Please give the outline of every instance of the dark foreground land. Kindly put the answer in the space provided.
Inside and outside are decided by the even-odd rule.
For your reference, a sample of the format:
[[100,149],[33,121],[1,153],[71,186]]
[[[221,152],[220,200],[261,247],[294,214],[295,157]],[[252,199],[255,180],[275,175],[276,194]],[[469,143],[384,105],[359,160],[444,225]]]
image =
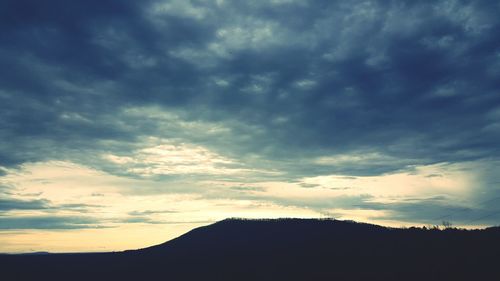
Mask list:
[[209,226],[198,228],[178,238],[163,244],[139,250],[111,253],[87,254],[5,255],[0,255],[0,280],[194,280],[410,280],[500,280],[500,227],[471,231],[452,229],[445,230],[395,229],[366,224],[332,220],[291,219],[279,220],[230,220],[222,221]]

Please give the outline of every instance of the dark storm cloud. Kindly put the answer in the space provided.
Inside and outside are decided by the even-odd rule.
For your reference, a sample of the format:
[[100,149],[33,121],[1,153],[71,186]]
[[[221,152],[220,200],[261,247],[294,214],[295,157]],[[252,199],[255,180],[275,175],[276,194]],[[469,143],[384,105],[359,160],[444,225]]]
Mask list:
[[[500,5],[494,1],[457,0],[453,1],[175,1],[82,0],[68,1],[0,0],[0,179],[8,178],[20,165],[32,162],[62,160],[121,176],[154,179],[119,185],[121,194],[146,195],[176,193],[193,193],[204,199],[248,200],[321,212],[332,210],[384,213],[380,218],[435,224],[446,219],[458,224],[498,223],[500,138]],[[365,176],[417,173],[420,166],[437,163],[465,168],[451,175],[470,176],[467,198],[455,203],[458,196],[422,198],[395,197],[390,204],[371,194],[315,198],[268,194],[264,182],[284,182],[303,187],[304,194],[310,194],[323,186],[303,181],[304,177],[324,175]],[[87,204],[58,204],[0,183],[0,229],[61,229],[102,227],[95,218],[75,216],[55,216],[58,212],[91,215],[104,206]],[[107,223],[178,223],[155,220],[170,210],[136,210]],[[172,155],[157,155],[143,150],[165,144],[176,146]],[[348,185],[336,187],[338,194],[347,194],[359,187]],[[211,185],[210,181],[232,182],[226,186]],[[20,215],[31,211],[45,215],[24,217]],[[107,194],[98,190],[92,196]],[[429,176],[440,179],[434,171]]]
[[[3,1],[1,5],[0,87],[0,134],[0,165],[9,167],[32,161],[59,159],[82,163],[119,173],[98,157],[103,153],[125,154],[140,146],[141,137],[155,136],[200,144],[229,157],[263,168],[274,167],[294,176],[334,173],[361,175],[379,174],[420,164],[467,161],[499,156],[500,127],[499,60],[500,32],[499,5],[491,1],[327,1],[269,3],[265,2],[227,1],[219,5],[215,2],[155,1]],[[231,129],[222,136],[190,133],[172,124],[173,130],[165,130],[167,121],[144,116],[129,116],[124,109],[153,106],[174,112],[187,122],[211,122]],[[318,156],[376,152],[399,161],[336,163],[306,161]]]

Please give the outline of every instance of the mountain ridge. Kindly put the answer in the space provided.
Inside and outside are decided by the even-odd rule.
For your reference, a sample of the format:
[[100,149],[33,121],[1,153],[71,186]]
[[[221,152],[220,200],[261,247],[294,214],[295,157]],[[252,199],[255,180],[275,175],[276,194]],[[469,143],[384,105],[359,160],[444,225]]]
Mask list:
[[500,256],[500,227],[478,230],[448,229],[442,230],[431,230],[419,228],[400,229],[349,221],[305,219],[253,220],[227,219],[207,226],[199,227],[165,243],[135,250],[98,254],[60,255],[56,254],[10,257],[0,257],[3,276],[14,276],[7,280],[37,280],[41,277],[53,280],[131,280],[143,279],[148,280],[359,280],[456,280],[487,278],[493,275]]

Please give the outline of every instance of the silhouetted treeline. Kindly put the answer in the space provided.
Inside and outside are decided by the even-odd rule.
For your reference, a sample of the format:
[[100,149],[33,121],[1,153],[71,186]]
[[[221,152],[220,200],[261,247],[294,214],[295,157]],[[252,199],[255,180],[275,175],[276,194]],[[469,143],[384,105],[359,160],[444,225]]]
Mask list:
[[304,219],[256,220],[229,219],[208,226],[195,229],[178,238],[163,244],[139,250],[112,253],[92,254],[16,255],[0,256],[1,280],[8,280],[298,280],[498,280],[498,265],[500,261],[500,228],[496,227],[483,230],[471,230],[449,229],[441,231],[417,228],[401,229],[345,221]]

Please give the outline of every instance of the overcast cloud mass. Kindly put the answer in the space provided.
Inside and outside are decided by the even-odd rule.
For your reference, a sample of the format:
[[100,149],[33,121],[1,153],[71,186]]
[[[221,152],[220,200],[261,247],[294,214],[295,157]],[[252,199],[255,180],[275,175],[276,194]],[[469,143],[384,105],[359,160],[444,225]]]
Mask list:
[[[446,219],[459,226],[484,226],[500,224],[500,16],[500,4],[496,1],[228,1],[121,1],[5,0],[0,2],[0,221],[0,251],[62,250],[42,239],[26,244],[30,235],[78,235],[78,231],[112,235],[122,230],[155,232],[156,238],[137,242],[132,237],[112,249],[130,248],[162,241],[191,227],[231,216],[256,217],[302,216],[353,219],[388,225],[431,225]],[[97,250],[101,242],[77,249]]]

